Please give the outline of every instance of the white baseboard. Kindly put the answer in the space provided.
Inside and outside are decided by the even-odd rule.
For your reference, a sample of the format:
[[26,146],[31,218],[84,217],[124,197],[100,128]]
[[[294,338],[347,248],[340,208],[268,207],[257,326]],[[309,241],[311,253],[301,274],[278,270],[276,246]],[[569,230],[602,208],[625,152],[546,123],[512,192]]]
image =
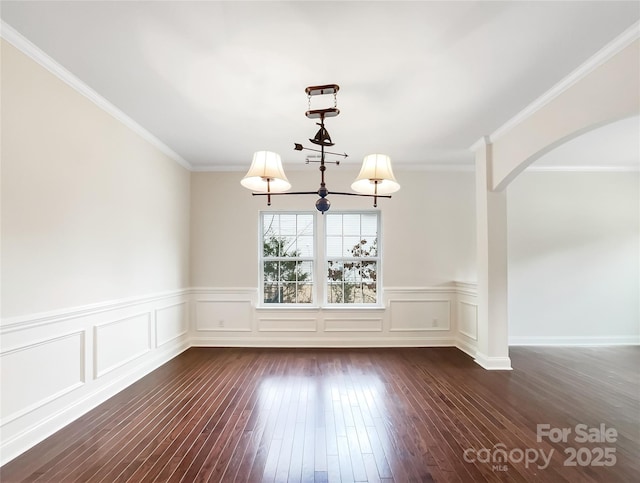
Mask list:
[[509,346],[601,346],[624,345],[640,345],[640,336],[544,336],[540,337],[532,336],[511,336],[509,339]]
[[489,357],[481,353],[476,352],[474,361],[479,365],[485,369],[490,370],[512,370],[510,357]]
[[370,337],[354,339],[315,337],[258,338],[246,337],[193,337],[191,341],[191,347],[237,347],[266,348],[365,348],[378,347],[382,348],[389,347],[456,347],[455,341],[450,338],[442,338],[426,337],[422,338],[410,337]]
[[471,342],[466,341],[461,338],[457,338],[459,339],[456,342],[456,346],[457,348],[473,358],[475,358],[477,350],[474,344],[469,343]]

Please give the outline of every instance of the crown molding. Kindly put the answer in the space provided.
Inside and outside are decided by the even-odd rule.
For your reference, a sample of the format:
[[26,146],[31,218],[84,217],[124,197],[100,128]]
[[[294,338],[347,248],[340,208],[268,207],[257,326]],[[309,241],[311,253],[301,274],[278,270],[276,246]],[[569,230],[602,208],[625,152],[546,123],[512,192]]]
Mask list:
[[527,172],[583,172],[598,173],[615,172],[640,172],[640,166],[536,166],[535,163],[524,170]]
[[476,152],[479,148],[487,146],[491,144],[491,140],[490,136],[485,135],[480,138],[467,149],[472,152]]
[[15,47],[89,100],[123,124],[170,158],[187,169],[192,170],[191,164],[143,127],[69,71],[4,21],[0,19],[0,36]]
[[[640,38],[640,21],[637,21],[592,56],[585,62],[555,85],[496,130],[489,136],[490,142],[494,142],[547,104],[551,101],[559,96],[586,76],[609,60],[633,42]],[[473,150],[474,146],[478,147],[478,141],[469,148]]]

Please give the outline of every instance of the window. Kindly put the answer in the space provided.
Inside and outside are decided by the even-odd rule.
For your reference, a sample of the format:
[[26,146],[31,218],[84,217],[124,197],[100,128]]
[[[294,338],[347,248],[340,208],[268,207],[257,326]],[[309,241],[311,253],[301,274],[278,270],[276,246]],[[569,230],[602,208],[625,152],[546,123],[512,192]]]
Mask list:
[[282,304],[308,304],[313,303],[314,259],[314,213],[263,213],[261,218],[262,234],[262,299],[265,304],[275,303]]
[[261,299],[264,305],[279,304],[295,305],[316,304],[320,301],[329,305],[369,305],[378,304],[380,255],[379,242],[379,212],[375,211],[360,212],[335,212],[322,215],[315,212],[263,212],[260,217],[261,223]]
[[331,304],[337,303],[352,304],[373,304],[377,303],[378,244],[378,212],[368,213],[335,213],[325,215],[326,250],[327,268],[327,302]]

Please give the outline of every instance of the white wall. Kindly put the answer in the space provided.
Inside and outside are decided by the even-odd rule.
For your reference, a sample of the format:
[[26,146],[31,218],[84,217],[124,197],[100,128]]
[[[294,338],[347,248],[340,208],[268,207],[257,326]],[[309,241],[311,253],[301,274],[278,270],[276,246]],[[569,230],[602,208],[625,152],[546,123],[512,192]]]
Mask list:
[[190,173],[110,115],[4,40],[1,46],[1,119],[2,123],[1,238],[2,319],[0,337],[2,464],[188,347],[188,320]]
[[[421,287],[448,284],[454,281],[470,281],[475,279],[474,172],[450,172],[404,171],[396,170],[396,177],[402,187],[391,200],[380,199],[378,205],[382,215],[384,254],[383,269],[384,285],[390,287]],[[268,209],[265,197],[255,197],[238,183],[245,173],[192,173],[191,284],[197,287],[256,287],[258,280],[258,217],[260,210],[315,210],[316,195],[273,197],[272,206]],[[330,191],[350,191],[350,183],[356,178],[358,166],[342,166],[329,166],[326,175],[327,185]],[[292,191],[316,191],[319,184],[319,172],[312,165],[305,171],[287,169],[287,175],[292,184]],[[372,209],[372,200],[358,197],[329,196],[333,210],[348,209]]]
[[573,172],[539,172],[525,171],[508,187],[509,281],[509,333],[511,343],[523,344],[638,343],[640,338],[640,175],[636,172],[603,173]]
[[189,172],[67,85],[4,41],[2,47],[2,312],[4,318],[188,287],[189,185]]
[[[473,354],[476,337],[475,302],[475,286],[455,283],[475,278],[474,176],[472,172],[429,172],[397,170],[396,175],[403,188],[390,200],[381,199],[378,206],[382,213],[383,285],[383,308],[350,309],[295,308],[258,308],[258,229],[259,211],[268,209],[265,197],[254,197],[238,183],[244,173],[192,173],[191,269],[193,289],[192,344],[208,346],[224,345],[257,346],[398,346],[458,345]],[[339,167],[329,166],[326,176],[328,190],[347,191],[359,167],[344,164]],[[319,171],[311,165],[305,170],[287,170],[294,191],[316,191],[319,184]],[[273,196],[271,210],[313,210],[317,195],[304,196]],[[334,211],[342,209],[372,209],[372,200],[358,197],[329,196]],[[464,335],[458,331],[458,313],[464,316]]]

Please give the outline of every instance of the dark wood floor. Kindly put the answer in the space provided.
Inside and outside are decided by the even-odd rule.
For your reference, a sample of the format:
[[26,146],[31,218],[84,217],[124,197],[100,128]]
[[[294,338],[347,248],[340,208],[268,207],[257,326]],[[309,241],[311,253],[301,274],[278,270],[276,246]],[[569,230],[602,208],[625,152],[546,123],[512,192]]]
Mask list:
[[[638,481],[640,452],[640,348],[512,348],[513,372],[487,372],[455,348],[334,350],[203,349],[192,348],[3,467],[0,476],[3,483],[22,481],[72,482],[223,481],[443,481],[587,481],[611,482]],[[610,427],[618,432],[615,442],[576,443],[576,424],[590,428]],[[572,428],[566,442],[536,441],[537,424],[547,424],[551,428]],[[500,457],[500,449],[506,451],[504,463],[488,461]],[[550,455],[545,468],[541,454]]]

